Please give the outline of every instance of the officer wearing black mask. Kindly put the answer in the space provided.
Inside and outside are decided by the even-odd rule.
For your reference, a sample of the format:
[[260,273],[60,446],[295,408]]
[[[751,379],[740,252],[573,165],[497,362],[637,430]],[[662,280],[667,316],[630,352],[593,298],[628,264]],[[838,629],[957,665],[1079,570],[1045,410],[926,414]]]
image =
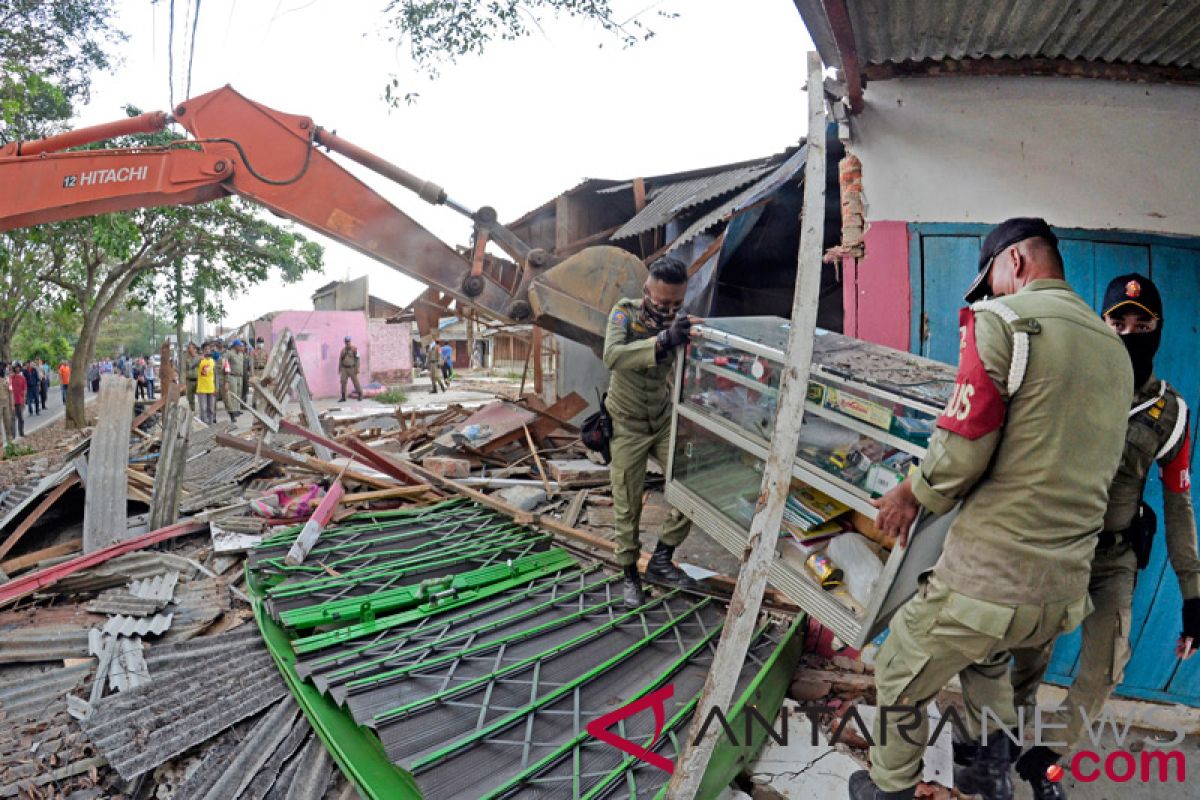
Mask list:
[[[1156,461],[1161,470],[1167,551],[1181,588],[1183,599],[1182,632],[1175,644],[1175,657],[1187,660],[1200,644],[1200,571],[1189,475],[1190,446],[1188,409],[1179,392],[1153,375],[1153,361],[1160,344],[1164,320],[1162,299],[1155,284],[1143,275],[1129,274],[1112,279],[1106,290],[1102,307],[1104,321],[1118,334],[1131,358],[1135,381],[1124,453],[1109,492],[1103,530],[1097,543],[1088,590],[1095,609],[1083,622],[1079,669],[1056,722],[1066,729],[1048,737],[1057,743],[1033,747],[1016,761],[1017,773],[1031,784],[1036,800],[1066,797],[1062,784],[1048,779],[1046,771],[1079,742],[1087,720],[1096,720],[1113,689],[1121,682],[1130,651],[1131,606],[1137,571],[1147,565],[1156,526],[1155,512],[1142,501],[1145,482]],[[1018,653],[1012,672],[1015,705],[1032,707],[1048,660]]]

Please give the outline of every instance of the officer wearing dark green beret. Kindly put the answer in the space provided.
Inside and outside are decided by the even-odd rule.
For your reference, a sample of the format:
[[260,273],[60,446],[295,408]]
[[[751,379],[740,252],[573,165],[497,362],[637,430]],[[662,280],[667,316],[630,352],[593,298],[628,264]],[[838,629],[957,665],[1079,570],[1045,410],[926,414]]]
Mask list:
[[[641,299],[622,299],[612,308],[606,330],[603,359],[611,374],[605,405],[613,421],[610,471],[616,526],[616,558],[624,569],[623,596],[626,606],[640,606],[646,601],[636,563],[640,554],[639,530],[648,455],[652,454],[664,467],[668,461],[671,408],[670,377],[675,354],[689,339],[691,325],[702,320],[681,313],[687,285],[687,266],[679,260],[669,255],[652,262]],[[646,570],[648,579],[694,588],[696,582],[672,563],[674,549],[686,538],[691,522],[677,510],[671,509]]]

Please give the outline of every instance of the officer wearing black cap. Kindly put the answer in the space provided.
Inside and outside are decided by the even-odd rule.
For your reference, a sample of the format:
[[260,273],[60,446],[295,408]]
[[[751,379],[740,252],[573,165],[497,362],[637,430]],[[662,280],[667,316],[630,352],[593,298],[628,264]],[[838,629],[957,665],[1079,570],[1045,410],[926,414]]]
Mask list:
[[[880,713],[875,722],[870,770],[850,777],[851,800],[908,800],[914,796],[929,726],[923,708],[956,673],[960,677],[972,741],[960,743],[956,783],[962,791],[996,800],[1012,797],[1010,732],[995,729],[995,720],[1014,732],[1018,721],[1007,669],[1014,649],[1049,650],[1056,636],[1077,626],[1090,610],[1087,589],[1096,537],[1103,525],[1108,489],[1121,457],[1134,378],[1119,339],[1065,282],[1056,237],[1043,219],[1017,217],[1000,224],[984,240],[978,276],[966,294],[972,306],[960,311],[960,356],[955,388],[917,473],[878,500],[877,527],[903,544],[920,507],[940,515],[959,505],[940,558],[915,595],[893,616],[890,633],[875,661],[878,705],[917,708],[913,713]],[[986,707],[995,718],[985,736],[980,715]]]
[[[1120,681],[1128,658],[1132,600],[1137,571],[1147,565],[1156,524],[1155,513],[1141,501],[1145,482],[1155,462],[1159,464],[1162,481],[1167,550],[1184,598],[1182,634],[1176,643],[1176,657],[1189,658],[1200,643],[1200,562],[1190,490],[1189,414],[1185,402],[1175,389],[1153,375],[1153,360],[1160,342],[1164,322],[1162,301],[1155,283],[1140,274],[1126,274],[1113,279],[1107,287],[1102,308],[1104,321],[1119,335],[1131,359],[1136,387],[1131,406],[1124,453],[1109,493],[1108,504],[1091,571],[1089,594],[1095,609],[1083,622],[1079,669],[1047,743],[1030,749],[1017,762],[1017,773],[1031,783],[1036,800],[1066,797],[1061,784],[1048,779],[1045,772],[1079,742],[1085,725],[1097,719],[1109,695]],[[1017,652],[1012,674],[1016,704],[1032,707],[1049,659],[1046,652]]]

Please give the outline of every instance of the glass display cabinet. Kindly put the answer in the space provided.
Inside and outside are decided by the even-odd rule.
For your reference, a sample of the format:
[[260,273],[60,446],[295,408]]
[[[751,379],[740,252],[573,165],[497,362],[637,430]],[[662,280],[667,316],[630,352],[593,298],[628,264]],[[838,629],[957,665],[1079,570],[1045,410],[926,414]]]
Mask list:
[[[895,609],[914,593],[918,575],[937,561],[952,515],[918,518],[907,548],[895,548],[875,530],[872,500],[899,483],[924,457],[929,437],[954,385],[953,367],[886,347],[817,329],[799,445],[792,467],[792,481],[769,581],[850,646],[860,647],[883,630]],[[677,367],[667,500],[738,557],[745,550],[773,429],[790,323],[776,316],[712,319],[693,329],[697,333]]]

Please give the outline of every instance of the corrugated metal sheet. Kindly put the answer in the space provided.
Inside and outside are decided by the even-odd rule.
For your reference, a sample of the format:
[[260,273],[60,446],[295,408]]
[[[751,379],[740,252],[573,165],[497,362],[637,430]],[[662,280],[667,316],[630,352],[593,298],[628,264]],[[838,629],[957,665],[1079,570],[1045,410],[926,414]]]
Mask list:
[[108,678],[111,691],[122,692],[148,684],[151,678],[144,656],[143,641],[138,637],[120,637],[117,642],[117,649],[109,668]]
[[131,582],[128,588],[130,594],[138,598],[156,600],[165,603],[172,600],[179,577],[179,570],[173,570],[151,578],[138,579]]
[[0,531],[10,524],[37,499],[64,481],[74,470],[74,465],[69,463],[59,470],[35,481],[12,489],[5,494],[0,502]]
[[1176,0],[1172,2],[1098,2],[1091,0],[1012,0],[1002,3],[985,0],[848,0],[847,7],[861,64],[926,60],[996,58],[1043,58],[1176,67],[1200,67],[1200,0]]
[[245,625],[226,633],[181,644],[152,647],[146,661],[153,679],[150,684],[102,699],[83,726],[90,740],[125,780],[130,780],[272,705],[287,694],[286,687],[254,627]]
[[166,631],[170,627],[174,614],[166,613],[148,617],[113,616],[103,627],[103,634],[117,636],[142,636],[152,634],[157,635]]
[[92,664],[53,669],[38,675],[25,674],[0,679],[0,781],[0,797],[13,797],[23,790],[26,796],[34,796],[30,788],[84,773],[104,761],[94,759],[90,744],[78,726],[68,715],[66,696],[85,684],[92,671]]
[[173,570],[180,571],[180,577],[186,580],[194,576],[198,571],[193,567],[183,567],[176,561],[170,560],[168,553],[140,551],[126,554],[115,558],[93,569],[84,571],[68,577],[58,582],[54,588],[57,593],[64,594],[101,591],[112,587],[123,586],[132,580],[148,578]]
[[[223,800],[240,797],[244,791],[281,748],[288,747],[288,757],[298,748],[307,732],[308,725],[296,726],[299,707],[290,696],[275,704],[262,715],[244,738],[225,747],[214,748],[174,795],[174,800]],[[299,735],[293,735],[298,727]]]
[[740,193],[715,208],[694,222],[670,244],[670,251],[678,248],[719,223],[729,216],[755,203],[778,189],[803,169],[807,153],[807,147],[801,147],[783,163]]
[[653,197],[642,210],[615,232],[611,238],[615,240],[629,237],[652,230],[664,225],[682,211],[730,193],[751,183],[771,168],[770,163],[740,167],[708,176],[686,180],[664,186]]
[[88,650],[88,630],[104,622],[104,617],[84,612],[78,607],[44,608],[0,615],[0,663],[56,661],[68,658],[86,657]]

